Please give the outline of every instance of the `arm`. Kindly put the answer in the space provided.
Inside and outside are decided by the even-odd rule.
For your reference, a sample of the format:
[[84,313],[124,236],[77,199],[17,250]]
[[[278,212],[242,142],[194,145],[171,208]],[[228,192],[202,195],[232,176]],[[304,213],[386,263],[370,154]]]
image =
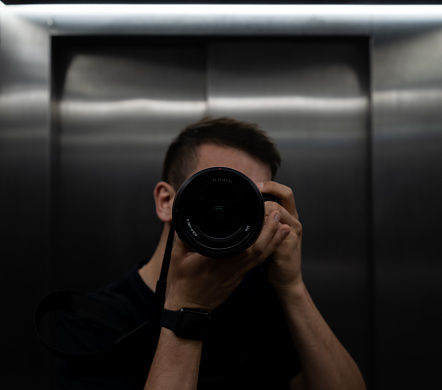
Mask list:
[[202,341],[185,339],[177,337],[171,330],[162,328],[157,349],[145,387],[145,389],[176,389],[189,390],[197,388],[198,373],[201,356],[202,346]]
[[[206,258],[188,249],[176,235],[172,254],[167,286],[165,308],[172,310],[178,310],[182,308],[198,308],[210,311],[216,308],[226,300],[241,282],[247,272],[262,262],[278,247],[286,236],[278,219],[273,217],[280,214],[275,211],[265,222],[261,235],[254,245],[239,255],[224,260]],[[158,345],[144,390],[169,389],[190,390],[197,388],[198,373],[203,342],[179,338],[173,332],[162,328]]]
[[273,286],[281,302],[292,337],[294,343],[297,349],[303,369],[302,374],[295,377],[292,383],[292,389],[326,390],[364,390],[365,386],[362,376],[356,364],[331,330],[319,312],[311,298],[303,281],[301,271],[301,251],[302,227],[299,221],[292,192],[289,188],[273,182],[267,182],[260,185],[262,192],[271,193],[279,198],[281,205],[274,202],[267,202],[266,209],[269,214],[277,210],[281,216],[282,229],[287,229],[289,233],[284,241],[271,256],[267,272],[269,281]]
[[286,299],[281,299],[294,342],[299,354],[303,370],[302,375],[306,389],[350,389],[365,389],[365,385],[360,372],[356,364],[328,326],[311,299],[305,285],[292,286],[292,291],[285,291]]

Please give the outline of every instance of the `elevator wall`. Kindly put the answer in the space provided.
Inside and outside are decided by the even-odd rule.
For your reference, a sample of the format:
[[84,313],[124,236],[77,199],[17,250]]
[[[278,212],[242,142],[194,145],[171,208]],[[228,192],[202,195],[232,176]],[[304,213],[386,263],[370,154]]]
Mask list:
[[[168,143],[180,129],[204,116],[229,116],[259,123],[277,143],[282,152],[283,162],[279,180],[294,189],[304,225],[304,273],[312,293],[334,330],[368,372],[370,315],[369,286],[369,197],[370,193],[368,115],[368,41],[364,39],[283,39],[276,43],[265,39],[190,39],[141,40],[133,38],[116,40],[67,39],[62,37],[53,40],[53,156],[51,260],[51,282],[55,289],[80,282],[83,290],[99,286],[115,278],[132,264],[151,255],[160,231],[152,202],[153,187],[160,179],[162,160]],[[353,312],[344,323],[339,319],[342,312]],[[319,98],[323,105],[314,104]],[[341,112],[336,116],[336,105]]]
[[169,142],[184,126],[204,116],[229,116],[258,123],[276,142],[284,158],[277,180],[293,188],[303,228],[303,270],[306,284],[324,317],[360,366],[371,389],[430,387],[436,382],[437,362],[433,357],[440,346],[441,265],[438,244],[441,217],[442,105],[442,14],[419,8],[413,13],[402,13],[400,7],[384,13],[370,7],[349,13],[305,16],[299,7],[284,7],[264,20],[259,7],[246,7],[242,19],[233,12],[197,14],[159,13],[157,8],[139,8],[131,14],[85,11],[78,13],[17,6],[0,8],[0,171],[3,185],[0,194],[3,271],[0,275],[1,296],[6,320],[2,321],[1,377],[9,386],[48,389],[53,385],[53,358],[41,345],[32,328],[32,315],[39,298],[56,289],[84,291],[102,286],[133,265],[149,257],[162,228],[155,216],[152,191],[160,176],[162,158]]

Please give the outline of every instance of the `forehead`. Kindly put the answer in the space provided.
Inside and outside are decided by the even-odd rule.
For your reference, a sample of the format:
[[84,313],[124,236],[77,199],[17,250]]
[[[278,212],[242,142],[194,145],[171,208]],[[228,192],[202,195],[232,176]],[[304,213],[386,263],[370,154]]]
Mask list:
[[197,163],[195,167],[192,171],[189,176],[203,169],[214,167],[228,167],[239,171],[246,175],[254,182],[265,181],[271,180],[271,170],[269,166],[245,152],[235,148],[210,144],[200,145],[197,151]]

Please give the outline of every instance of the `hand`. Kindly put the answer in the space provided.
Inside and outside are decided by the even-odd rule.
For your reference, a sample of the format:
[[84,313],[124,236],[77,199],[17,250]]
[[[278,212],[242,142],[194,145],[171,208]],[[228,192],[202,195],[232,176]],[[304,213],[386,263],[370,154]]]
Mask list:
[[277,293],[283,293],[288,288],[296,285],[302,283],[301,260],[302,226],[299,219],[292,190],[290,188],[275,182],[270,182],[259,183],[258,186],[263,193],[268,193],[274,195],[280,200],[279,204],[275,202],[266,202],[265,207],[267,217],[276,212],[280,214],[280,227],[286,234],[285,238],[271,255],[267,264],[267,276],[269,281],[275,289]]
[[280,210],[269,210],[260,236],[254,245],[243,252],[230,258],[220,259],[207,258],[193,251],[188,247],[175,235],[167,284],[165,308],[175,310],[185,307],[213,310],[225,301],[238,286],[247,272],[267,259],[283,242],[289,229],[280,223]]

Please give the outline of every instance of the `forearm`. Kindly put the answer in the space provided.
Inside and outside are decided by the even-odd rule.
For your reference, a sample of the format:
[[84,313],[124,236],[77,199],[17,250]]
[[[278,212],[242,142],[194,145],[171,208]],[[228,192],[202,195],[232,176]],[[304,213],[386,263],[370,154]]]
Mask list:
[[365,389],[364,381],[357,365],[333,333],[316,307],[303,283],[285,290],[281,300],[284,308],[291,333],[301,361],[305,388],[309,390],[361,390]]
[[165,389],[194,390],[197,388],[198,374],[201,357],[202,341],[179,338],[169,329],[162,328],[156,352],[144,389],[149,390]]

